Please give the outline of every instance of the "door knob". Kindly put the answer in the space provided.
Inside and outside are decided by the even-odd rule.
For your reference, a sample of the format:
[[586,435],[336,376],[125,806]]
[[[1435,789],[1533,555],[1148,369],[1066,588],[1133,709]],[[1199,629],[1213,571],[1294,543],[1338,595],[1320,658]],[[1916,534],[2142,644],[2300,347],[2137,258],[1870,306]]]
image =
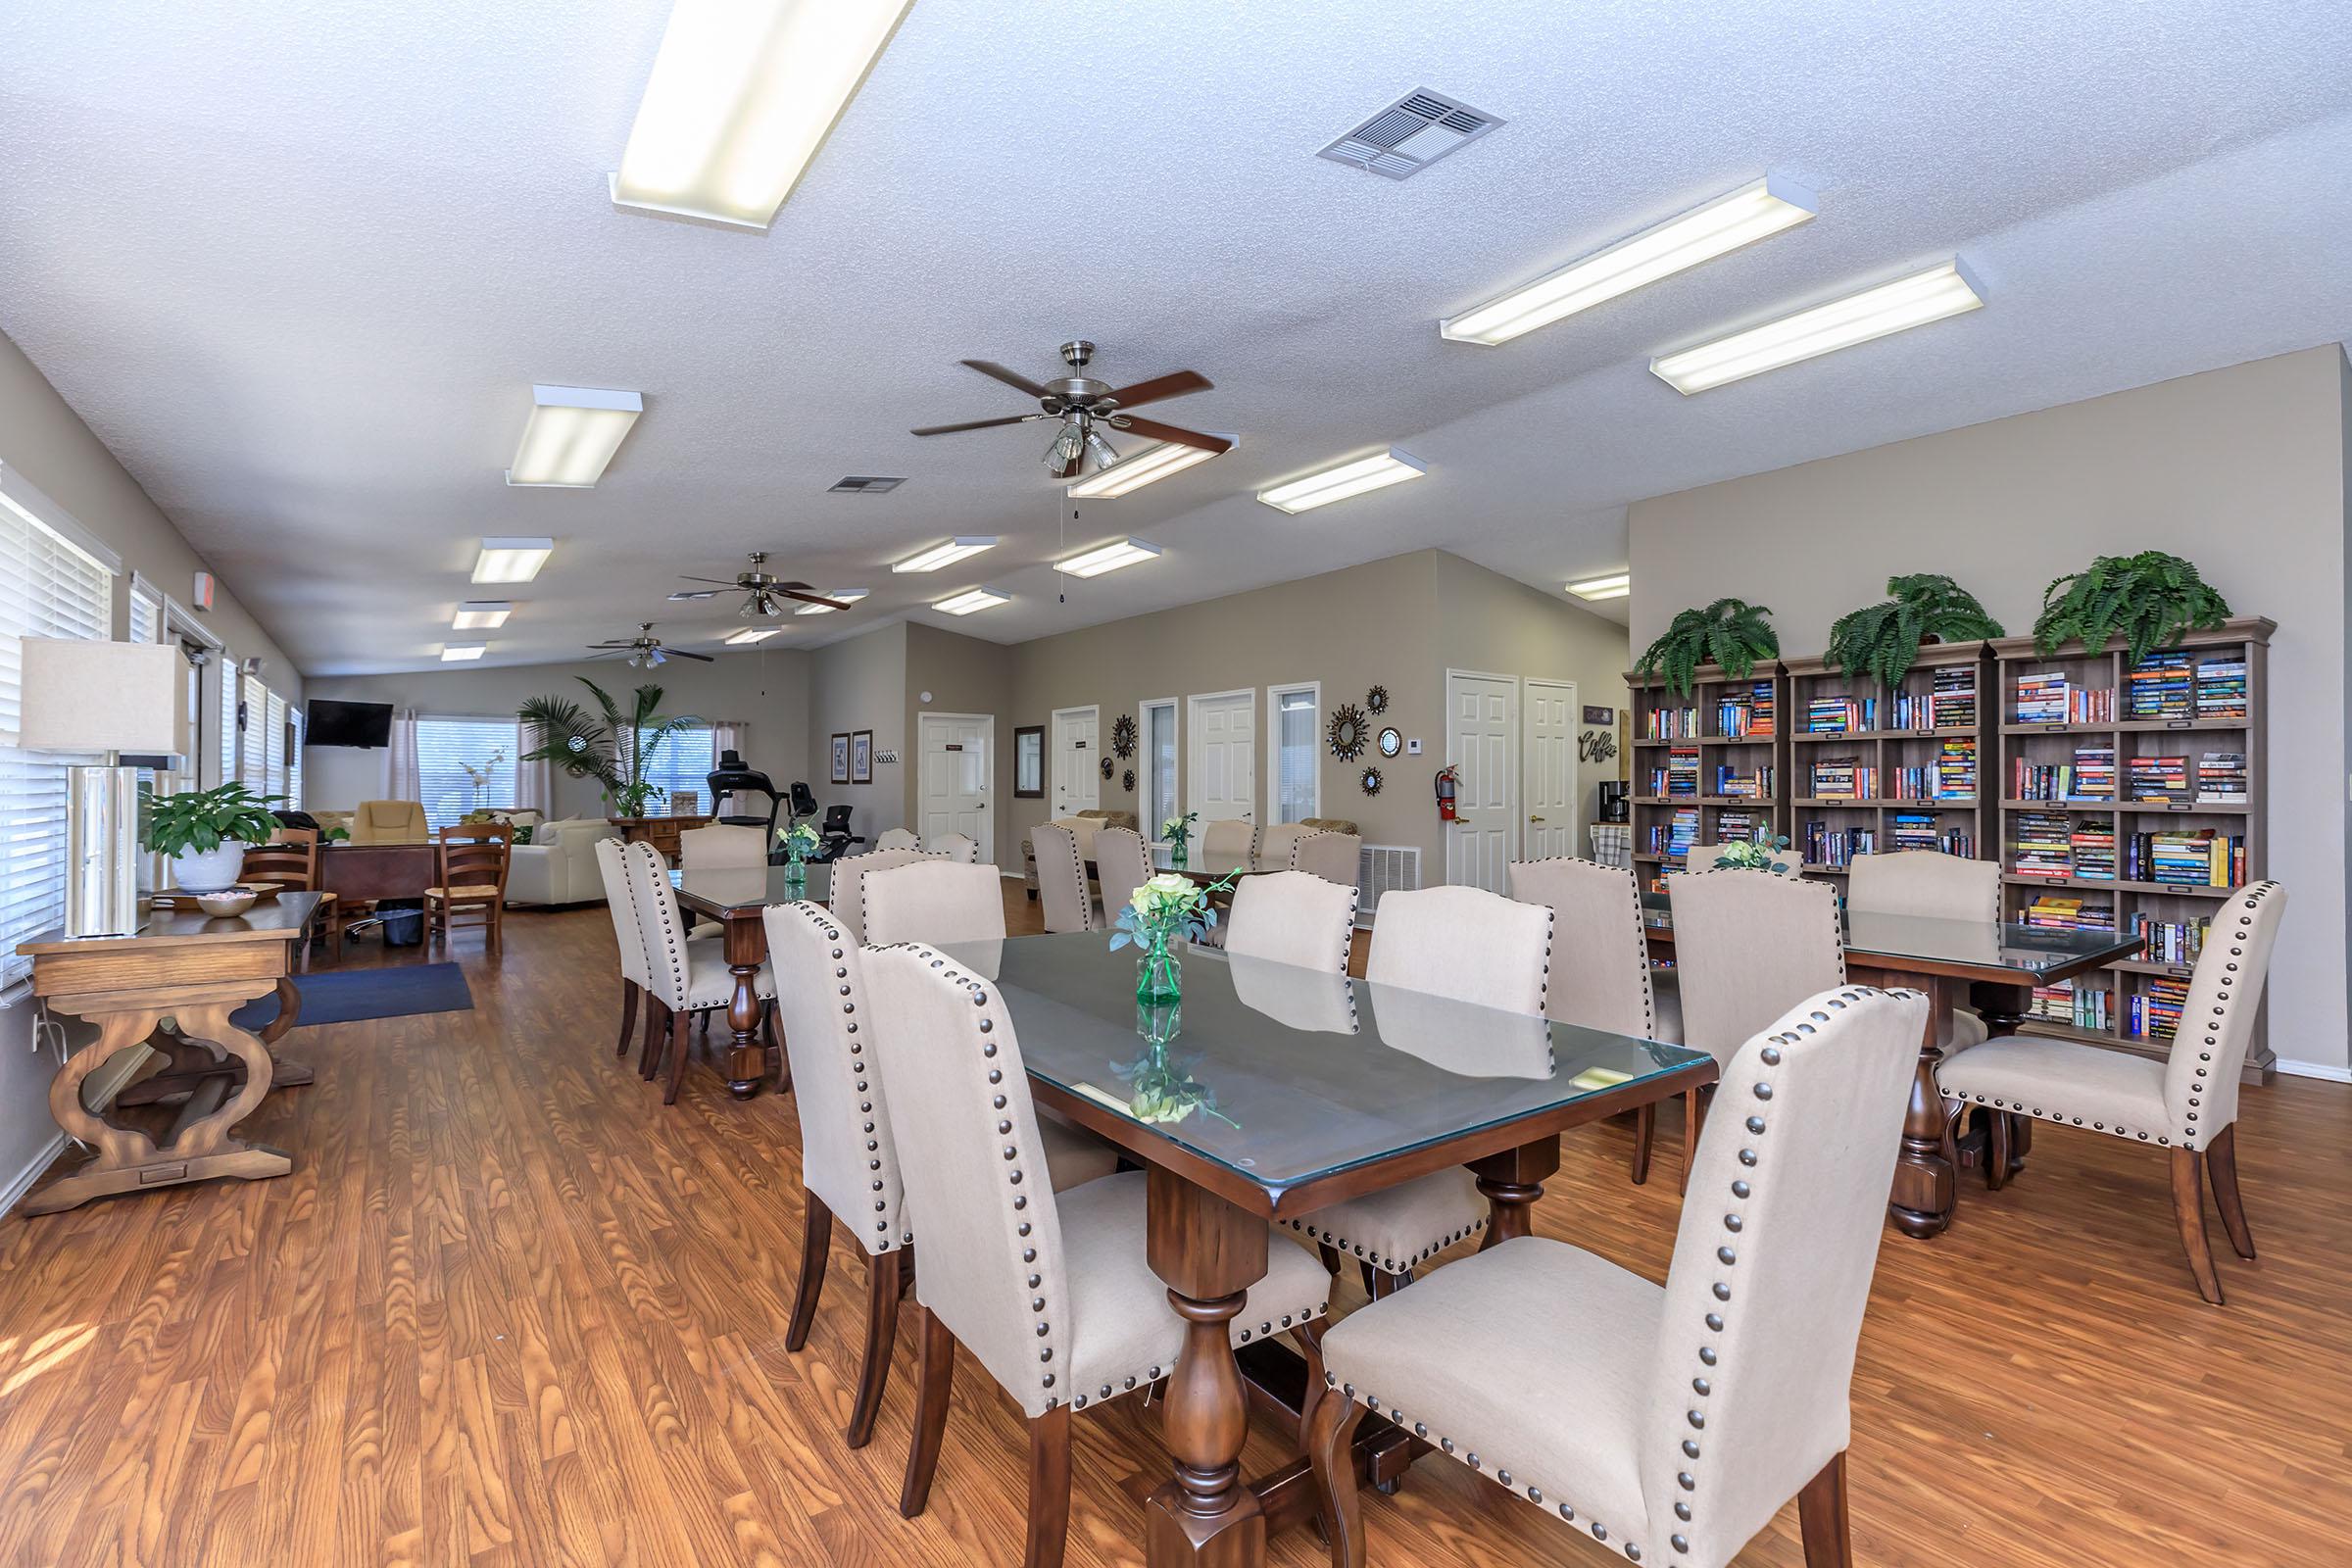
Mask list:
[[1542,824],[1545,821],[1544,817],[1538,815],[1531,815],[1528,819],[1531,824]]

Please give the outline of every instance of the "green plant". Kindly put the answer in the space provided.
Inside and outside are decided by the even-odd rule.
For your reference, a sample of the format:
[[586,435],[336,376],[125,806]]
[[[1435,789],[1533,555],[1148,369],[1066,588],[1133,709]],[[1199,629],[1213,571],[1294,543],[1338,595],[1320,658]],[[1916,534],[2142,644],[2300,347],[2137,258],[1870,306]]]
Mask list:
[[1694,670],[1703,663],[1714,662],[1735,680],[1749,676],[1757,660],[1778,657],[1780,650],[1777,634],[1769,621],[1770,610],[1736,598],[1721,598],[1703,609],[1687,609],[1676,615],[1665,632],[1642,654],[1636,672],[1645,680],[1662,677],[1669,689],[1686,698],[1692,696]]
[[255,796],[244,784],[231,782],[212,789],[157,797],[142,788],[141,811],[144,843],[149,851],[165,855],[211,852],[229,842],[253,845],[268,843],[277,834],[279,824],[269,808],[270,803],[285,800],[283,795]]
[[1893,598],[1840,615],[1830,630],[1827,663],[1856,676],[1873,678],[1889,690],[1900,684],[1926,637],[1956,641],[1992,639],[2005,635],[2002,627],[1970,593],[1944,574],[1922,573],[1889,577],[1886,589]]
[[659,712],[664,690],[657,685],[641,685],[634,690],[632,710],[625,716],[614,699],[591,679],[576,677],[592,693],[599,712],[592,714],[574,701],[555,695],[526,700],[517,712],[533,748],[521,760],[550,761],[573,777],[597,781],[610,808],[620,816],[640,816],[657,789],[644,775],[664,741],[703,722],[692,714],[663,718]]
[[795,862],[804,860],[820,848],[820,838],[815,826],[805,820],[778,832],[778,839]]
[[2044,606],[2034,627],[2037,652],[2046,657],[2068,640],[2080,641],[2090,653],[2101,653],[2118,633],[2124,638],[2131,663],[2137,666],[2152,651],[2175,644],[2186,629],[2220,626],[2229,616],[2230,608],[2186,560],[2159,551],[2145,551],[2127,557],[2101,556],[2080,572],[2054,579],[2045,591]]
[[1788,862],[1781,858],[1788,849],[1791,841],[1785,835],[1779,835],[1767,842],[1743,841],[1725,846],[1715,862],[1718,868],[1741,868],[1785,873],[1789,869]]

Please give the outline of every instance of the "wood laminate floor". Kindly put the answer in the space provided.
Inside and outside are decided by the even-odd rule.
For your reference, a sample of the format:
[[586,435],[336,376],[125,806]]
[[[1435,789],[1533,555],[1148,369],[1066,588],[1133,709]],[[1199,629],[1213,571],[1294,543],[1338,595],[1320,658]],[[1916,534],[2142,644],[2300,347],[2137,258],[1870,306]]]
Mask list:
[[[799,1248],[797,1130],[789,1098],[733,1102],[703,1060],[671,1109],[612,1054],[617,985],[605,913],[511,914],[503,960],[460,936],[474,1011],[298,1030],[285,1045],[318,1070],[315,1087],[272,1095],[246,1130],[293,1153],[293,1175],[110,1200],[59,1216],[0,1220],[0,1565],[970,1564],[1018,1562],[1023,1505],[1019,1412],[967,1363],[928,1516],[905,1522],[894,1505],[911,1416],[911,1313],[874,1445],[843,1448],[859,1320],[857,1260],[837,1249],[830,1293],[805,1353],[781,1348]],[[2351,1562],[2352,1089],[2286,1079],[2245,1098],[2240,1158],[2261,1262],[2222,1257],[2229,1308],[2198,1300],[2174,1240],[2163,1162],[2141,1148],[2043,1128],[2027,1174],[1999,1196],[1966,1184],[1957,1229],[1934,1244],[1886,1236],[1853,1387],[1852,1490],[1858,1562],[1882,1567]],[[1615,1555],[1455,1464],[1428,1460],[1394,1498],[1365,1495],[1375,1564],[1606,1563]],[[1613,1125],[1572,1134],[1537,1227],[1662,1278],[1676,1221],[1679,1126],[1668,1119],[1652,1183],[1627,1185],[1628,1134]],[[1078,1419],[1071,1563],[1137,1563],[1141,1498],[1166,1474],[1153,1415],[1131,1397]],[[1757,1566],[1800,1563],[1792,1507],[1740,1560]],[[1301,1567],[1323,1560],[1312,1531],[1279,1538],[1272,1560]],[[1261,1427],[1248,1455],[1253,1472],[1278,1462],[1283,1444]],[[1007,885],[1016,929],[1035,929],[1035,909]]]

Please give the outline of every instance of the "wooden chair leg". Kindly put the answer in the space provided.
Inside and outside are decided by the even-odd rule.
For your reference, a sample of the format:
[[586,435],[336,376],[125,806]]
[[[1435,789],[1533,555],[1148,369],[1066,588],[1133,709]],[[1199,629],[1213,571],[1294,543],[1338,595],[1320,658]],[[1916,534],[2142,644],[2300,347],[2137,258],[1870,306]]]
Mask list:
[[833,1214],[814,1192],[804,1187],[804,1235],[800,1272],[784,1348],[796,1353],[805,1348],[823,1287],[833,1223]]
[[1383,1270],[1374,1270],[1370,1276],[1371,1283],[1369,1292],[1372,1301],[1382,1300],[1395,1294],[1410,1282],[1411,1274],[1393,1274]]
[[2202,1298],[2215,1305],[2225,1304],[2225,1298],[2207,1238],[2203,1200],[2202,1165],[2197,1151],[2177,1147],[2171,1150],[2171,1185],[2178,1229]]
[[900,1500],[901,1515],[911,1518],[923,1513],[937,1466],[951,1400],[956,1345],[953,1336],[936,1315],[918,1305],[920,1351],[919,1393],[912,1439]]
[[1360,1513],[1352,1440],[1364,1409],[1337,1391],[1317,1383],[1307,1417],[1306,1446],[1333,1568],[1364,1568],[1365,1543]]
[[648,991],[644,995],[645,1009],[637,1068],[641,1079],[649,1081],[655,1076],[661,1056],[661,1044],[666,1037],[669,1028],[668,1009],[652,992]]
[[1712,1096],[1711,1087],[1689,1091],[1685,1095],[1686,1122],[1683,1169],[1680,1190],[1686,1194]]
[[2256,1258],[2255,1247],[2245,1215],[2234,1157],[2234,1127],[2232,1123],[2213,1139],[2205,1154],[2206,1171],[2225,1229],[2237,1255],[2248,1260]]
[[1378,1299],[1380,1296],[1380,1285],[1381,1271],[1375,1268],[1369,1261],[1359,1260],[1358,1265],[1360,1278],[1368,1298]]
[[1650,1169],[1655,1130],[1655,1104],[1641,1105],[1635,1112],[1635,1139],[1631,1166],[1631,1180],[1634,1185],[1645,1185]]
[[1028,1523],[1023,1568],[1061,1568],[1066,1542],[1071,1492],[1070,1405],[1064,1403],[1030,1421],[1030,1462],[1028,1482]]
[[900,1298],[900,1257],[895,1251],[868,1254],[866,1329],[858,1391],[847,1434],[847,1446],[854,1450],[870,1443],[887,1382],[893,1356]]
[[1335,1280],[1344,1266],[1344,1260],[1335,1248],[1328,1243],[1318,1243],[1318,1254],[1327,1272],[1334,1276]]
[[1320,1347],[1324,1323],[1310,1319],[1299,1323],[1291,1330],[1291,1336],[1299,1348],[1306,1364],[1305,1387],[1310,1394],[1299,1414],[1299,1441],[1303,1452],[1315,1401],[1315,1391],[1323,1391],[1325,1367]]
[[642,989],[635,981],[623,978],[623,1003],[616,1055],[624,1058],[636,1027]]
[[1841,1449],[1799,1493],[1798,1503],[1806,1568],[1853,1568],[1844,1453]]
[[674,1014],[666,1084],[662,1096],[663,1104],[674,1104],[681,1087],[690,1047],[689,1028],[692,1016],[689,1012],[679,1012]]
[[772,998],[763,1004],[762,1022],[763,1039],[776,1064],[778,1093],[790,1092],[792,1085],[792,1074],[789,1058],[784,1050],[777,1021],[777,1003]]
[[1984,1180],[1988,1190],[1999,1191],[2007,1184],[2014,1144],[2015,1121],[2011,1113],[1996,1109],[1987,1116],[1987,1146],[1985,1157]]

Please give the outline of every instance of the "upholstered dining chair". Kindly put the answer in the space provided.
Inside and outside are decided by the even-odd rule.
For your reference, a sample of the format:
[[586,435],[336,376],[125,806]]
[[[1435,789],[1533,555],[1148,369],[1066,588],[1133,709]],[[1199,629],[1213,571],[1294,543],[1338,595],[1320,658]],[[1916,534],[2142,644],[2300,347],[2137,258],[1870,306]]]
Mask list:
[[1005,933],[1003,885],[996,868],[943,858],[915,862],[868,872],[863,879],[861,901],[865,943],[875,946],[919,941],[937,946],[1004,940]]
[[[1730,844],[1694,845],[1688,850],[1683,870],[1693,873],[1715,869],[1722,856],[1735,845]],[[1776,874],[1790,878],[1797,878],[1802,876],[1802,857],[1791,850],[1778,861],[1781,868]]]
[[[1676,980],[1682,1003],[1682,1044],[1725,1063],[1752,1037],[1796,1001],[1844,984],[1844,953],[1836,893],[1830,886],[1753,870],[1719,868],[1705,872],[1669,874],[1666,879],[1673,918]],[[1710,1087],[1686,1095],[1684,1185],[1687,1192],[1701,1129],[1716,1091]]]
[[876,850],[915,850],[921,847],[920,839],[916,832],[901,827],[883,831],[875,840]]
[[[1474,888],[1446,886],[1383,895],[1366,964],[1366,978],[1373,983],[1529,1015],[1544,1014],[1553,923],[1551,910]],[[1325,1264],[1336,1270],[1344,1255],[1360,1260],[1368,1293],[1378,1299],[1396,1291],[1431,1254],[1486,1229],[1491,1209],[1468,1169],[1449,1167],[1406,1183],[1307,1213],[1286,1222],[1322,1248]]]
[[967,863],[979,863],[980,845],[972,837],[958,833],[947,833],[927,841],[921,846],[928,852]]
[[[1069,1510],[1071,1413],[1149,1388],[1176,1365],[1187,1331],[1147,1260],[1147,1174],[1113,1175],[1059,1193],[1032,1179],[1042,1142],[1017,1032],[999,991],[926,946],[872,949],[865,956],[868,1002],[885,1043],[888,1117],[900,1152],[903,1191],[918,1227],[915,1289],[923,1319],[921,1388],[900,1511],[910,1517],[923,1512],[940,1453],[958,1344],[1020,1404],[1029,1423],[1027,1568],[1056,1568],[1062,1559]],[[1301,1249],[1274,1242],[1266,1274],[1230,1327],[1235,1342],[1289,1330],[1321,1381],[1313,1343],[1329,1298],[1329,1278]]]
[[[1552,971],[1545,995],[1545,1014],[1554,1020],[1616,1034],[1679,1043],[1681,1030],[1679,1001],[1662,1007],[1650,967],[1638,879],[1633,872],[1570,857],[1558,857],[1508,865],[1507,882],[1511,898],[1550,908],[1554,915]],[[1654,1138],[1654,1105],[1637,1109],[1631,1178],[1636,1185],[1646,1182]]]
[[[665,860],[650,844],[639,842],[621,847],[626,885],[645,953],[647,992],[666,1010],[668,1068],[662,1099],[665,1104],[676,1102],[690,1047],[688,1028],[692,1016],[731,1005],[735,984],[720,943],[688,940]],[[640,1071],[650,1079],[661,1064],[659,1045],[649,1031]],[[755,990],[764,1004],[776,997],[771,965],[762,964]],[[762,1018],[774,1048],[772,1018]]]
[[1251,957],[1342,974],[1347,973],[1358,902],[1357,890],[1298,869],[1243,877],[1237,882],[1225,923],[1225,951],[1236,957]]
[[1532,1236],[1506,1242],[1345,1319],[1325,1336],[1326,1372],[1308,1418],[1308,1444],[1335,1568],[1362,1568],[1366,1546],[1349,1444],[1366,1415],[1399,1427],[1635,1563],[1722,1568],[1796,1494],[1808,1568],[1851,1568],[1845,1475],[1852,1371],[1928,1004],[1917,992],[1848,987],[1800,1001],[1729,1056],[1720,1091],[1742,1114],[1704,1141],[1663,1287],[1577,1247]]
[[1097,929],[1091,892],[1076,834],[1068,828],[1049,821],[1031,829],[1046,932],[1085,932]]
[[1264,864],[1290,866],[1294,865],[1294,851],[1298,840],[1314,830],[1298,823],[1276,823],[1265,826],[1259,833],[1255,852]]
[[1301,835],[1292,846],[1287,863],[1290,869],[1308,872],[1330,881],[1360,889],[1360,861],[1361,838],[1355,834],[1327,830],[1314,830]]
[[1217,819],[1205,824],[1200,835],[1198,863],[1200,868],[1222,874],[1238,865],[1250,865],[1253,861],[1257,833],[1255,826],[1247,819]]
[[[286,891],[318,891],[319,829],[281,826],[270,843],[246,850],[239,874],[244,881],[274,883]],[[322,929],[327,939],[331,960],[340,963],[344,923],[338,918],[337,898],[333,893],[322,893],[315,914],[318,924],[311,936]],[[308,968],[310,940],[308,935],[296,948],[297,968]]]
[[1128,904],[1136,888],[1151,878],[1154,871],[1144,839],[1136,830],[1105,826],[1094,834],[1094,854],[1100,897],[1101,924],[1106,927],[1117,919],[1118,910]]
[[[1876,914],[1997,923],[2002,919],[2000,866],[1997,860],[1968,858],[1929,850],[1855,855],[1848,865],[1847,907],[1852,914]],[[1989,1032],[1980,1015],[1968,1007],[1953,1007],[1942,1046],[1948,1054],[1984,1043]]]
[[1952,1117],[1973,1104],[1992,1112],[1987,1185],[2005,1186],[2016,1123],[2028,1116],[2170,1150],[2171,1188],[2179,1231],[2198,1291],[2211,1304],[2226,1304],[2204,1225],[2203,1184],[2209,1176],[2228,1238],[2242,1259],[2257,1255],[2242,1201],[2234,1156],[2238,1087],[2287,894],[2278,881],[2262,881],[2234,890],[2211,916],[2167,1057],[2160,1061],[2034,1034],[2030,1027],[1946,1058],[1936,1074]]
[[457,917],[469,909],[479,915],[490,953],[502,950],[504,901],[514,829],[509,822],[457,823],[438,830],[435,848],[436,883],[424,891],[425,915],[431,936],[445,950]]
[[680,867],[687,870],[707,870],[763,868],[768,862],[768,837],[763,829],[740,824],[715,823],[680,832],[678,839]]
[[837,918],[848,930],[854,941],[864,942],[863,909],[863,888],[865,874],[937,858],[911,848],[889,848],[833,860],[830,876],[830,903]]
[[[767,906],[763,917],[801,1131],[804,1225],[801,1266],[785,1346],[793,1353],[804,1349],[818,1309],[836,1219],[864,1255],[867,1268],[864,1343],[847,1441],[854,1449],[869,1443],[889,1375],[905,1263],[915,1237],[904,1198],[898,1150],[886,1106],[888,1041],[865,1003],[864,954],[824,907],[804,902]],[[1057,1191],[1113,1173],[1117,1155],[1101,1142],[1050,1126],[1040,1129],[1049,1181]],[[885,875],[909,877],[973,867],[946,865],[902,867]]]
[[598,840],[593,847],[613,930],[622,981],[622,1007],[615,1055],[624,1057],[636,1030],[642,1002],[645,1034],[641,1053],[649,1059],[657,1028],[657,1003],[648,987],[648,950],[638,919],[633,889],[622,851],[622,840],[612,838]]

